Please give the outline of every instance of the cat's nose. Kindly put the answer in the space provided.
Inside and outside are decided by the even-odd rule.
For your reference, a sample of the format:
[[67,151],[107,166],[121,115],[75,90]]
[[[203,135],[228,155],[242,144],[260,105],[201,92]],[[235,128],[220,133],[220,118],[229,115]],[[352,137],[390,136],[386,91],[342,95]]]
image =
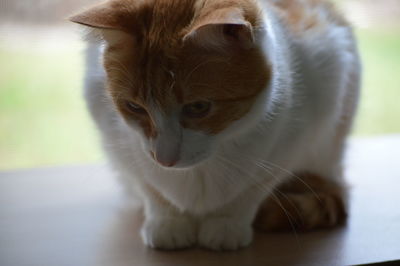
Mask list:
[[165,167],[171,167],[175,165],[176,165],[177,161],[178,160],[174,159],[161,158],[155,154],[154,155],[154,159],[160,164]]
[[158,162],[159,163],[165,167],[170,167],[174,166],[177,162],[178,161],[162,161],[158,159],[156,159]]
[[160,130],[158,135],[152,148],[154,155],[155,160],[160,164],[165,167],[171,167],[177,164],[180,158],[181,142],[181,132],[170,125],[168,127],[164,127],[163,130]]
[[163,158],[163,156],[157,156],[157,153],[150,151],[151,155],[153,158],[155,160],[160,164],[165,167],[171,167],[177,164],[178,160],[173,158]]

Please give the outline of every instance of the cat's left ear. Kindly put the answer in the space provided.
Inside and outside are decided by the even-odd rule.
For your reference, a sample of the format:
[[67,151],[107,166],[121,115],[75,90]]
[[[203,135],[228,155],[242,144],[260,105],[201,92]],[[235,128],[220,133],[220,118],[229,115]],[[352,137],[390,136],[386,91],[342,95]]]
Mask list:
[[253,47],[255,41],[254,38],[253,28],[250,22],[246,21],[241,10],[237,8],[226,8],[217,10],[193,23],[193,25],[189,32],[184,37],[184,43],[189,41],[197,44],[205,48],[216,49],[235,47],[246,49]]

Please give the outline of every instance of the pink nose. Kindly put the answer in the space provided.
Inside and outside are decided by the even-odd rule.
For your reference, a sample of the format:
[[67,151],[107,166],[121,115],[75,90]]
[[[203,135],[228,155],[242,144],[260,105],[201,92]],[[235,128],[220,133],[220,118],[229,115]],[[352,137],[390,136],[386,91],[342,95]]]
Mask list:
[[170,167],[174,166],[177,162],[176,161],[166,162],[161,161],[157,159],[158,162],[162,165],[166,167]]
[[170,167],[174,166],[177,162],[177,160],[171,159],[173,160],[168,160],[160,158],[160,156],[158,156],[153,152],[152,151],[150,152],[153,158],[160,164],[166,167]]

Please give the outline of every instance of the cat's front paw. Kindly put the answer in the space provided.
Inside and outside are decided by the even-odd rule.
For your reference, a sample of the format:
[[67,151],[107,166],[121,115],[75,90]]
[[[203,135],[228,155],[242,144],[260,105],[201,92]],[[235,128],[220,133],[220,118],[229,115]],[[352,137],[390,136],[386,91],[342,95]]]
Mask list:
[[141,236],[145,244],[153,248],[165,249],[167,250],[180,249],[192,246],[196,243],[196,230],[195,225],[189,218],[183,217],[170,217],[166,218],[153,218],[146,221],[145,222],[141,230]]
[[232,219],[234,218],[210,218],[206,220],[201,224],[198,237],[198,241],[201,246],[209,249],[216,250],[236,250],[243,247],[247,246],[251,243],[253,234],[252,228],[250,224],[245,223]]

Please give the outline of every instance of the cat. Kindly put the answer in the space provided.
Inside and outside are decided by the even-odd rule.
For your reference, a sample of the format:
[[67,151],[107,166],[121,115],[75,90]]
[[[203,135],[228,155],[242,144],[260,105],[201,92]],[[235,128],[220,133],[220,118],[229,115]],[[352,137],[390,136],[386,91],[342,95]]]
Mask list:
[[88,41],[86,84],[85,95],[89,109],[100,131],[106,152],[124,187],[142,199],[145,218],[140,234],[146,246],[162,249],[177,249],[198,246],[214,250],[234,250],[248,246],[252,242],[253,226],[262,230],[278,230],[285,229],[306,230],[337,225],[345,221],[347,200],[342,163],[346,137],[350,131],[358,100],[361,68],[355,40],[350,26],[329,2],[321,0],[109,0],[85,10],[72,17],[70,21],[90,27],[95,37]]

